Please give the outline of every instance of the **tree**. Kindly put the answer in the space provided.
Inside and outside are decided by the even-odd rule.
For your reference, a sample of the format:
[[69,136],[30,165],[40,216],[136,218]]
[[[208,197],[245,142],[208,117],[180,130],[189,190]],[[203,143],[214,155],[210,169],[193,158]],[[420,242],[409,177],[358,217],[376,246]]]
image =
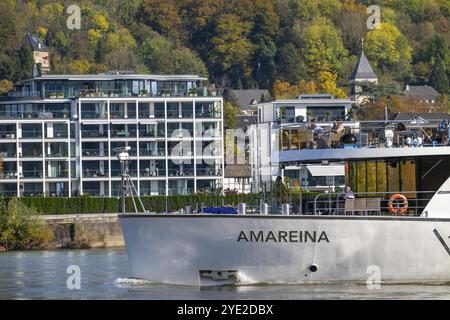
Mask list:
[[387,23],[381,23],[380,28],[369,31],[365,39],[364,45],[364,49],[367,56],[374,64],[378,69],[385,72],[390,70],[391,72],[398,71],[401,75],[410,70],[410,63],[412,56],[412,49],[409,45],[407,40],[399,30],[394,25]]
[[237,85],[238,81],[249,76],[251,72],[250,63],[250,58],[253,52],[254,48],[253,44],[249,41],[248,36],[251,27],[249,23],[241,21],[238,15],[232,14],[224,14],[218,19],[215,30],[215,35],[211,40],[212,47],[211,48],[209,61],[214,76],[220,80],[223,87],[227,79],[232,81],[232,85]]
[[136,41],[130,33],[128,29],[121,28],[116,31],[108,33],[103,41],[103,45],[99,47],[99,54],[100,58],[97,62],[103,62],[113,70],[128,70],[133,69],[137,62],[133,51],[137,46]]
[[145,14],[145,21],[155,30],[159,32],[164,35],[168,36],[177,34],[181,28],[181,16],[178,11],[179,11],[178,5],[176,0],[144,0],[142,4],[143,10]]
[[5,80],[0,80],[0,95],[3,95],[13,90],[14,89],[14,85],[11,81],[7,80],[3,79]]
[[346,98],[347,94],[341,89],[337,87],[336,83],[337,75],[328,71],[320,71],[316,78],[315,82],[317,83],[318,91],[318,92],[323,93],[331,94],[335,96],[337,98]]
[[302,42],[301,53],[306,63],[307,69],[311,77],[313,77],[321,71],[329,71],[334,73],[339,71],[341,67],[341,60],[349,54],[343,45],[342,38],[339,32],[328,19],[322,18],[316,18],[311,23],[304,31],[302,35]]
[[201,59],[194,53],[190,50],[186,48],[178,46],[164,37],[156,33],[152,33],[144,42],[140,51],[140,55],[143,62],[150,72],[164,74],[171,74],[190,73],[204,76],[208,76],[207,68]]
[[39,213],[34,209],[26,206],[17,198],[12,198],[8,200],[4,199],[0,200],[0,242],[9,249],[24,249],[38,247],[52,239],[53,235],[51,229],[35,216]]
[[273,91],[272,89],[275,99],[292,99],[296,97],[301,94],[312,94],[317,93],[317,87],[316,83],[312,81],[306,82],[305,80],[301,80],[296,84],[291,84],[287,82],[281,81],[277,79],[274,84]]
[[280,80],[289,82],[290,83],[296,83],[302,79],[307,79],[308,77],[305,65],[300,53],[299,49],[295,47],[295,45],[291,43],[287,43],[282,47],[278,50],[276,58],[276,78]]
[[24,79],[31,78],[35,62],[34,59],[30,46],[28,43],[24,43],[19,51],[18,56],[18,60],[19,64],[18,69],[18,78],[20,79]]
[[224,129],[232,129],[236,128],[237,121],[236,119],[237,109],[232,103],[228,101],[224,101],[223,107],[224,117]]
[[260,88],[271,88],[275,73],[275,68],[276,68],[274,59],[276,54],[277,49],[274,43],[270,40],[260,39],[255,51],[254,60],[255,67],[254,68],[254,77],[257,81]]
[[432,85],[438,92],[443,93],[448,93],[449,89],[449,80],[446,73],[446,66],[443,61],[440,54],[438,54],[434,66],[432,73],[430,77],[430,82]]

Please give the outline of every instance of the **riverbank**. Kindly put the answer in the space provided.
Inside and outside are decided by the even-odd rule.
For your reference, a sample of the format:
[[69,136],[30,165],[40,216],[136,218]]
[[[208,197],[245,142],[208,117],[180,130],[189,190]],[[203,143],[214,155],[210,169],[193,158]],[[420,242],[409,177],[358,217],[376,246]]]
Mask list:
[[63,248],[80,249],[101,248],[124,247],[124,241],[117,214],[71,214],[69,215],[48,215],[40,216],[52,230],[54,235],[53,239],[44,247],[47,249],[58,249]]

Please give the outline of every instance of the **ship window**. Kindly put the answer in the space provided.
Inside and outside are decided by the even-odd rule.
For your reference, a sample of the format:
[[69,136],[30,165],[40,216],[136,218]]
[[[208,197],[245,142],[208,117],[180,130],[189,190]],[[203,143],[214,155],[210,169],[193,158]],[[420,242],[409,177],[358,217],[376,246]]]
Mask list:
[[386,192],[387,190],[387,185],[386,166],[386,162],[382,160],[381,161],[377,161],[376,169],[377,171],[377,192]]
[[366,192],[367,180],[366,162],[364,161],[358,161],[357,164],[357,185],[356,192]]
[[[400,162],[401,178],[401,191],[403,192],[408,191],[412,191],[416,190],[416,168],[415,161],[413,160],[404,160]],[[417,197],[415,193],[405,193],[403,194],[409,198],[413,198]]]
[[388,187],[388,192],[398,192],[400,189],[400,183],[399,166],[397,161],[389,161],[387,164]]
[[367,192],[372,193],[376,192],[377,190],[377,169],[376,162],[374,161],[367,161],[367,166],[366,170],[367,174]]

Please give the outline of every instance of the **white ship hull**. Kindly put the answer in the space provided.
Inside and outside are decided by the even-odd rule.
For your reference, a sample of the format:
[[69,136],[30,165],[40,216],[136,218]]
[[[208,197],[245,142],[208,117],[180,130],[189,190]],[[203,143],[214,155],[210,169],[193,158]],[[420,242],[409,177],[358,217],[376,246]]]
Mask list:
[[137,214],[119,216],[124,236],[132,276],[158,283],[190,285],[211,285],[233,283],[239,284],[262,283],[286,283],[367,281],[371,277],[384,283],[395,282],[450,282],[450,218],[327,216],[235,215],[173,215]]

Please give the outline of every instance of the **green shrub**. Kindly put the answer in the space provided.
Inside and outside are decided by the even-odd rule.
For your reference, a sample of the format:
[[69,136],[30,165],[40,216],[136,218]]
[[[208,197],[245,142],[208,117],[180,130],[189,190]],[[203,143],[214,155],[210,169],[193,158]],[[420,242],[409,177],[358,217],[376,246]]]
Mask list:
[[[81,196],[81,197],[66,198],[52,197],[45,198],[43,197],[24,197],[20,198],[20,203],[27,208],[31,208],[36,212],[40,214],[56,215],[61,214],[109,213],[115,213],[120,211],[120,197],[114,197],[111,198],[103,197]],[[168,211],[176,211],[187,206],[191,206],[195,210],[205,207],[216,206],[235,206],[243,201],[242,194],[238,195],[219,196],[205,193],[198,193],[198,194],[166,196],[143,196],[141,199],[147,211],[154,212],[162,212],[166,211],[166,202]],[[244,201],[248,205],[252,204],[257,206],[259,199],[259,194],[248,194],[244,196]],[[131,197],[127,197],[126,202],[126,206],[127,212],[134,212]],[[138,209],[138,211],[142,211],[137,198],[135,198]],[[3,198],[7,202],[14,198]],[[293,196],[293,202],[296,201],[297,195]]]
[[27,249],[39,247],[52,239],[53,234],[50,228],[41,220],[37,218],[38,211],[32,207],[26,205],[17,198],[13,198],[9,199],[0,199],[0,242],[9,249]]

